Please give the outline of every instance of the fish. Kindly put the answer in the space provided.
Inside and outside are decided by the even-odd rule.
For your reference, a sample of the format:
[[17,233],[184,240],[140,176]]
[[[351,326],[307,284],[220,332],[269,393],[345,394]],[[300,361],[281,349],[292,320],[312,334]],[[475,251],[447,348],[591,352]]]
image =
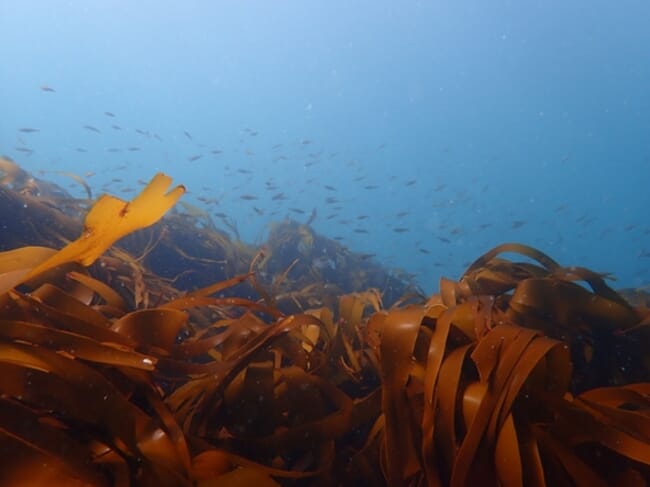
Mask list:
[[324,188],[327,190],[332,191],[336,191],[338,190],[334,187],[330,185],[324,185]]
[[202,158],[204,156],[201,154],[197,155],[195,155],[188,158],[188,161],[192,162],[198,160]]
[[240,199],[248,201],[257,200],[258,198],[257,196],[248,194],[244,194],[240,196]]
[[286,200],[287,198],[283,192],[282,192],[275,194],[271,199],[275,201],[282,200]]
[[24,133],[33,133],[41,131],[39,130],[41,129],[33,128],[26,127],[24,128],[19,128],[18,131]]
[[304,210],[297,208],[289,208],[289,210],[295,213],[300,214],[304,214],[305,212]]
[[193,139],[192,135],[188,132],[187,131],[183,131],[184,135],[190,140],[194,140]]
[[374,257],[377,255],[374,253],[367,253],[363,254],[360,254],[359,256],[360,260],[366,260]]
[[105,115],[109,117],[115,117],[115,114],[111,112],[107,111],[105,111],[104,114]]
[[396,227],[392,229],[393,232],[398,233],[404,233],[410,231],[409,228],[403,227]]
[[86,130],[98,133],[101,133],[101,131],[97,128],[93,126],[89,125],[83,125],[82,129],[83,128],[86,129]]
[[41,91],[46,92],[56,92],[56,90],[46,85],[41,85],[40,88]]
[[373,190],[378,188],[378,185],[367,185],[363,187],[365,188],[363,189],[369,190]]
[[142,150],[141,149],[141,148],[136,146],[130,146],[132,147],[128,147],[127,150],[133,152]]
[[116,125],[111,125],[111,128],[115,130],[122,130],[122,128],[120,126]]

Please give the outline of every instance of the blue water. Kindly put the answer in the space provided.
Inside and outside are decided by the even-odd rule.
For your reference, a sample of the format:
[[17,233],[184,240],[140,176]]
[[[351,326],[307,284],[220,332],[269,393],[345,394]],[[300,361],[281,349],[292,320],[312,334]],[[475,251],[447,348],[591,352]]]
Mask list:
[[[435,292],[440,275],[457,278],[469,262],[499,242],[518,241],[538,247],[565,265],[580,265],[616,275],[616,288],[650,284],[650,34],[650,4],[646,1],[399,1],[188,1],[180,2],[75,0],[66,2],[0,0],[0,150],[31,171],[93,172],[88,181],[95,188],[131,198],[123,189],[162,170],[190,189],[185,201],[203,205],[196,197],[219,198],[219,204],[208,208],[233,216],[245,241],[262,242],[270,221],[291,217],[303,222],[316,207],[315,229],[359,252],[376,253],[378,262],[411,275],[426,291]],[[71,180],[45,172],[78,196],[84,191]],[[19,128],[38,128],[38,132],[22,133]],[[254,195],[258,200],[241,200],[241,195]],[[272,199],[281,192],[287,199]]]

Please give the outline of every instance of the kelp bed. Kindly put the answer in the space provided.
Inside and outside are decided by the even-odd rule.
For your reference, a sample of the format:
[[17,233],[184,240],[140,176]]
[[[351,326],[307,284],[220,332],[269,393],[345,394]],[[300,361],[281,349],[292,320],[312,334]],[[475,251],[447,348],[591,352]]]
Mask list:
[[[650,392],[648,342],[649,310],[644,304],[632,305],[605,283],[603,276],[579,267],[562,267],[545,254],[524,245],[504,244],[479,257],[457,282],[441,278],[439,294],[424,299],[412,293],[387,305],[386,295],[376,289],[349,293],[329,289],[313,275],[305,288],[302,278],[313,271],[294,262],[287,269],[269,271],[268,260],[278,249],[255,252],[243,249],[216,263],[203,258],[198,264],[217,265],[227,274],[247,260],[244,272],[181,292],[174,284],[186,276],[171,263],[167,278],[152,274],[143,264],[148,257],[171,261],[173,217],[159,234],[152,227],[185,191],[179,186],[167,192],[171,179],[159,174],[130,202],[104,195],[93,204],[77,237],[59,250],[27,245],[0,254],[0,485],[184,486],[307,485],[554,486],[647,485],[650,475]],[[34,238],[69,227],[56,221],[44,228],[24,224],[22,238]],[[296,226],[282,237],[285,244],[297,238],[299,251],[306,252],[315,242]],[[146,250],[135,257],[112,243],[130,233]],[[0,194],[5,202],[16,201],[18,196],[5,186]],[[196,256],[178,248],[175,254],[196,265]],[[500,258],[500,254],[522,255],[522,262]]]

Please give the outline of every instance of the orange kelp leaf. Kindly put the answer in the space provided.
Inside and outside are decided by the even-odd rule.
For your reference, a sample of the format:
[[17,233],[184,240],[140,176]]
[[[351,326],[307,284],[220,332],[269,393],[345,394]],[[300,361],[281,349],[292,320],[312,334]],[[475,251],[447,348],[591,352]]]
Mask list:
[[36,267],[28,274],[27,279],[42,272],[67,262],[77,261],[87,266],[91,264],[115,242],[131,232],[151,225],[159,220],[176,202],[185,191],[184,186],[178,186],[164,194],[171,183],[171,178],[159,172],[135,199],[130,202],[126,202],[113,196],[107,195],[102,195],[87,214],[84,224],[84,232],[79,238],[69,244],[57,253]]
[[233,380],[226,389],[224,395],[224,417],[231,431],[236,431],[237,436],[244,437],[267,435],[273,433],[275,416],[279,413],[275,411],[274,390],[274,374],[273,361],[253,362]]
[[276,318],[281,318],[285,315],[276,308],[271,307],[244,298],[230,297],[221,298],[205,296],[188,296],[175,299],[166,304],[160,306],[159,308],[185,310],[190,308],[208,306],[236,306],[246,308],[250,310],[260,311]]
[[491,260],[501,253],[517,253],[525,256],[537,261],[545,268],[550,271],[554,271],[561,266],[547,255],[540,251],[532,247],[523,244],[513,243],[506,243],[495,247],[478,258],[469,266],[464,275],[466,275],[483,267]]
[[238,468],[218,477],[218,479],[205,480],[198,483],[198,487],[249,487],[253,485],[256,487],[279,487],[281,486],[270,477],[260,472],[255,468],[242,467]]
[[360,323],[362,315],[367,303],[361,296],[354,294],[348,294],[340,297],[339,302],[339,317],[345,321],[345,322],[350,324],[350,328],[354,328]]
[[30,246],[3,252],[0,252],[0,295],[24,281],[31,270],[42,262],[55,255],[57,251],[47,247],[33,246]]
[[629,303],[620,295],[606,284],[605,279],[608,274],[600,274],[585,268],[572,266],[558,269],[550,276],[570,280],[581,280],[587,282],[595,293],[596,294],[625,306],[629,306]]
[[106,317],[97,311],[76,299],[52,284],[45,283],[28,295],[32,302],[39,301],[58,310],[59,310],[87,323],[99,328],[107,328],[109,321]]
[[212,481],[217,478],[230,471],[233,468],[228,451],[214,449],[205,451],[195,456],[192,460],[191,479],[198,483]]
[[236,285],[244,281],[251,276],[251,272],[247,274],[239,275],[227,280],[218,282],[209,286],[190,292],[179,298],[169,301],[163,307],[170,308],[182,309],[186,307],[188,302],[191,302],[191,298],[206,297]]
[[152,371],[154,367],[156,359],[116,345],[100,343],[87,337],[66,331],[27,322],[20,321],[0,320],[0,337],[11,340],[30,343],[51,349],[51,350],[64,352],[72,356],[94,362],[118,366],[126,366]]
[[[565,481],[565,485],[574,485],[578,487],[607,487],[607,483],[571,449],[564,444],[553,437],[544,427],[536,425],[530,425],[538,442],[541,451],[551,457],[556,459],[564,469],[568,477]],[[566,483],[572,479],[573,483]]]
[[[280,409],[281,417],[286,415],[291,425],[278,425],[274,434],[253,438],[248,438],[242,443],[246,447],[271,452],[300,449],[310,449],[321,442],[339,438],[349,431],[353,404],[351,399],[342,391],[327,381],[296,366],[290,366],[279,370],[279,383],[286,382],[286,387],[278,388],[279,399],[273,404],[274,408],[261,408],[270,415],[274,409]],[[333,413],[322,415],[327,406],[327,402],[337,408]],[[268,421],[273,419],[263,417],[260,419]],[[263,389],[259,394],[265,394]]]
[[[447,465],[453,465],[457,452],[459,444],[457,430],[457,416],[462,407],[461,403],[463,399],[459,393],[463,369],[468,359],[468,355],[472,350],[472,345],[466,345],[455,349],[445,358],[440,369],[436,397],[438,405],[435,427],[437,443],[440,445],[438,450],[443,457]],[[425,459],[426,462],[432,462],[436,459]]]
[[[554,272],[561,266],[545,254],[531,247],[520,244],[508,243],[496,247],[477,259],[465,272],[460,281],[456,286],[464,288],[461,295],[466,296],[473,294],[490,295],[496,296],[506,292],[516,286],[518,282],[528,278],[545,277]],[[537,265],[523,262],[518,263],[498,258],[497,255],[506,252],[519,253],[540,263],[541,267]]]
[[[99,372],[78,360],[71,360],[45,349],[17,344],[0,344],[0,361],[3,372],[0,376],[0,390],[3,394],[47,412],[65,425],[91,435],[89,439],[102,442],[138,463],[144,476],[159,480],[151,485],[170,486],[182,485],[180,478],[182,468],[174,443],[160,427],[158,420],[149,416],[130,401],[129,397]],[[141,372],[140,377],[147,377]]]
[[[560,396],[568,386],[570,366],[568,349],[560,342],[540,336],[537,331],[509,325],[501,325],[496,327],[480,340],[472,354],[481,382],[472,384],[465,393],[465,404],[468,426],[467,433],[460,446],[453,468],[451,482],[452,486],[466,485],[467,481],[480,473],[473,469],[476,457],[479,453],[479,446],[492,450],[495,446],[498,434],[501,430],[523,385],[536,367],[547,356],[553,361],[558,361],[560,365],[551,365],[560,372],[557,378],[547,378],[545,385],[546,389]],[[511,453],[516,456],[519,463],[521,457],[517,450]]]
[[[163,401],[159,390],[152,385],[147,384],[145,380],[140,388],[147,398],[150,405],[156,413],[162,424],[167,435],[173,444],[173,449],[168,449],[166,453],[172,454],[174,458],[169,465],[177,465],[179,472],[182,471],[189,475],[191,471],[191,460],[186,438],[177,420],[169,408]],[[155,440],[161,437],[156,430],[153,435]],[[148,446],[155,447],[155,441],[150,441]],[[138,446],[142,447],[142,441],[140,441]]]
[[[439,374],[447,346],[447,342],[452,322],[459,320],[467,320],[467,315],[473,317],[477,312],[477,301],[460,304],[443,312],[437,319],[428,347],[423,383],[424,391],[424,409],[421,422],[422,434],[422,451],[423,461],[427,477],[431,479],[437,477],[435,462],[435,447],[434,443],[435,433],[435,415],[438,410],[437,384],[439,379]],[[429,308],[434,313],[438,313],[439,308]]]
[[420,306],[410,306],[403,309],[393,310],[383,316],[383,323],[375,323],[381,335],[380,354],[380,372],[382,380],[382,409],[386,419],[384,443],[383,447],[386,454],[387,473],[389,485],[400,485],[420,468],[417,452],[413,443],[413,433],[410,426],[411,422],[408,400],[404,391],[413,367],[412,357],[421,322],[425,315],[425,309]]
[[48,350],[17,344],[0,344],[0,362],[2,366],[0,377],[0,390],[5,394],[37,406],[42,409],[55,411],[63,421],[73,421],[78,424],[84,423],[100,427],[106,434],[103,440],[120,440],[128,452],[132,454],[137,453],[135,423],[139,411],[110,383],[96,371],[77,360],[71,360]]
[[[205,380],[199,379],[195,381],[189,382],[178,388],[167,398],[167,402],[176,413],[182,423],[189,419],[192,423],[188,426],[192,432],[196,432],[206,427],[205,422],[213,420],[222,402],[223,396],[223,390],[250,362],[251,356],[267,345],[272,340],[290,333],[294,330],[299,329],[304,325],[315,324],[320,325],[319,321],[311,315],[293,315],[282,319],[270,326],[265,328],[261,333],[254,335],[242,344],[235,350],[226,354],[227,360],[220,369],[218,374]],[[200,385],[200,393],[197,397],[193,382]]]
[[152,347],[156,347],[169,352],[174,345],[178,334],[181,328],[187,321],[187,314],[182,311],[172,309],[158,308],[141,310],[130,313],[120,318],[112,324],[111,330],[122,335],[126,336],[131,340],[146,348]]
[[[111,331],[108,327],[110,322],[99,313],[83,313],[80,317],[66,309],[59,309],[56,301],[51,304],[47,301],[28,294],[23,294],[16,291],[10,291],[10,296],[20,307],[28,310],[27,317],[20,315],[20,320],[35,319],[40,323],[47,323],[55,326],[60,329],[66,330],[102,342],[106,342],[124,345],[132,349],[134,344],[124,336]],[[89,316],[97,318],[88,320]],[[92,308],[86,307],[92,312]]]
[[87,275],[82,274],[78,272],[73,271],[68,273],[69,278],[79,282],[93,291],[97,294],[110,306],[119,310],[126,310],[126,304],[120,295],[110,287],[104,283]]
[[[633,391],[617,390],[617,388],[603,388],[592,391],[588,391],[575,400],[575,404],[587,411],[599,424],[590,430],[591,436],[612,450],[622,455],[641,463],[650,464],[650,409],[645,398],[639,398]],[[614,398],[618,399],[622,407],[613,406],[611,403]],[[629,401],[621,402],[622,397],[627,397]],[[606,397],[611,394],[612,398]]]
[[[575,283],[552,279],[527,279],[519,284],[510,301],[510,310],[525,317],[529,310],[536,310],[538,314],[551,317],[553,321],[565,327],[571,326],[576,317],[581,315],[594,325],[604,326],[608,329],[624,329],[634,326],[640,321],[636,311],[628,305],[593,294]],[[527,323],[524,317],[522,325]]]
[[27,246],[16,249],[3,252],[0,252],[0,273],[21,269],[30,269],[39,263],[55,254],[57,251],[48,247],[36,246]]
[[[75,439],[74,431],[58,426],[54,426],[43,420],[43,416],[16,402],[3,398],[0,402],[0,436],[5,435],[15,440],[19,440],[23,448],[29,448],[32,452],[33,465],[28,461],[24,463],[17,460],[17,452],[15,447],[10,450],[1,449],[6,453],[10,451],[11,464],[6,464],[0,459],[0,469],[2,473],[3,485],[15,485],[8,480],[15,476],[24,478],[29,477],[34,483],[29,484],[21,483],[16,485],[38,485],[35,480],[39,471],[44,474],[47,469],[42,463],[56,463],[50,467],[59,470],[66,478],[62,484],[53,484],[48,481],[40,485],[83,485],[72,482],[73,477],[76,482],[84,482],[84,485],[101,486],[109,484],[99,471],[92,468],[91,450]],[[42,455],[46,457],[38,465],[37,460]],[[26,469],[27,464],[32,468]]]

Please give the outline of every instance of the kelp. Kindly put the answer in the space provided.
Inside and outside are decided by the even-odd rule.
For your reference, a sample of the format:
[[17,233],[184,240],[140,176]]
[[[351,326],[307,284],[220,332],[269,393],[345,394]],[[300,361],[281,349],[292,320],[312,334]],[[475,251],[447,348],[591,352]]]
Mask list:
[[[363,261],[296,223],[284,222],[274,229],[268,248],[236,252],[226,235],[211,240],[213,248],[230,249],[233,260],[229,277],[178,290],[174,278],[157,276],[148,265],[163,256],[180,255],[184,263],[197,262],[188,247],[175,254],[174,230],[184,224],[174,214],[163,231],[151,226],[183,193],[182,187],[165,194],[171,180],[160,175],[131,203],[104,196],[90,209],[81,237],[58,250],[33,245],[0,253],[0,432],[2,485],[183,486],[297,485],[464,486],[646,485],[650,479],[650,363],[646,349],[650,312],[644,302],[630,302],[607,285],[604,276],[579,267],[563,267],[538,250],[519,244],[504,244],[479,257],[457,281],[441,278],[439,293],[423,299],[413,292],[392,299],[380,285],[353,292],[325,285],[331,268],[355,267]],[[117,239],[137,229],[127,240],[140,243],[138,253],[111,246]],[[312,259],[323,254],[333,259],[326,264]],[[214,228],[200,228],[203,236],[214,235]],[[500,256],[521,254],[521,263]],[[200,265],[216,265],[198,257]]]

